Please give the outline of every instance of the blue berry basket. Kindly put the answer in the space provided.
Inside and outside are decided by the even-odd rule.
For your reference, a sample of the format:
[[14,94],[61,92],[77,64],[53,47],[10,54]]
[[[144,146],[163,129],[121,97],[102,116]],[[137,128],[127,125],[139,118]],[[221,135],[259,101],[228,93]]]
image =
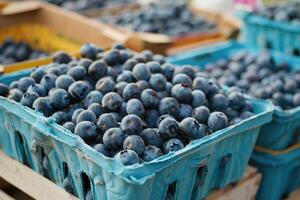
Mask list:
[[[269,123],[263,126],[260,133],[256,144],[267,148],[280,150],[286,148],[291,144],[296,143],[300,140],[300,107],[299,107],[286,111],[276,108],[275,108],[272,122]],[[241,50],[246,50],[250,52],[250,53],[254,53],[258,51],[257,49],[249,47],[233,41],[228,42],[216,44],[202,49],[197,49],[184,53],[170,57],[169,61],[175,64],[180,65],[189,64],[195,66],[203,66],[209,62],[213,62],[219,59],[228,57]],[[275,62],[280,62],[284,61],[291,65],[295,69],[300,67],[300,59],[282,54],[277,52],[272,52]]]
[[242,13],[241,16],[243,20],[244,24],[242,34],[243,42],[249,46],[254,47],[267,48],[281,52],[287,53],[287,54],[300,57],[300,26],[293,25],[285,22],[280,22],[272,20],[249,13]]
[[[167,194],[175,199],[204,199],[210,191],[216,188],[222,188],[231,183],[238,181],[243,174],[248,162],[261,127],[272,120],[273,105],[266,101],[247,99],[253,106],[255,115],[239,123],[192,142],[179,151],[170,153],[150,162],[128,166],[123,166],[120,162],[102,155],[83,142],[81,138],[73,134],[59,125],[55,124],[51,118],[47,118],[32,110],[6,98],[0,97],[0,149],[13,158],[27,165],[40,174],[46,176],[59,185],[63,186],[63,180],[66,176],[70,177],[75,193],[80,199],[84,199],[87,190],[91,189],[94,200],[105,199],[117,200],[126,199],[143,199],[147,200],[154,199],[161,200],[165,199]],[[0,82],[7,83],[29,74],[30,70],[5,75],[0,78]]]
[[258,193],[257,194],[257,200],[266,200],[264,199],[273,200],[279,200],[283,198],[297,188],[300,187],[300,142],[284,150],[278,151],[271,150],[257,147],[253,153],[250,163],[256,167],[262,174],[262,178]]

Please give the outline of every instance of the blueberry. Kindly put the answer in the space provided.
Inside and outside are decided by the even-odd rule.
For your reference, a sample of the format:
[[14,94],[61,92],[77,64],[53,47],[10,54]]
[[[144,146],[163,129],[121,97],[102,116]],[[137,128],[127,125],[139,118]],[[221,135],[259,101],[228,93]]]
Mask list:
[[104,113],[104,109],[103,108],[100,104],[96,103],[92,103],[88,106],[87,110],[91,111],[95,114],[97,118],[102,114]]
[[209,80],[208,83],[208,94],[207,92],[208,97],[212,97],[216,94],[219,93],[220,89],[220,86],[213,80]]
[[193,67],[189,65],[185,65],[177,68],[175,68],[175,74],[184,74],[188,75],[191,79],[194,79],[195,75],[195,71]]
[[44,69],[42,68],[38,68],[36,69],[32,72],[30,76],[35,80],[35,82],[39,83],[43,77],[46,73]]
[[47,69],[46,73],[49,74],[53,74],[57,76],[60,76],[61,75],[60,71],[56,65],[54,66],[53,66]]
[[141,119],[137,116],[133,114],[129,114],[122,119],[121,124],[121,128],[125,133],[129,135],[138,134],[142,131],[143,127],[143,123]]
[[[29,77],[25,77],[21,78],[18,82],[18,89],[22,91],[22,92],[26,92],[27,90],[30,86],[35,84],[35,80],[33,78]],[[7,86],[4,85],[4,87],[3,85],[4,91]]]
[[108,77],[104,77],[102,78],[97,82],[95,88],[96,86],[96,90],[100,91],[103,95],[104,94],[114,91],[115,83],[112,79],[113,78]]
[[187,117],[190,117],[192,115],[193,109],[190,105],[186,104],[181,104],[178,112],[178,117],[177,115],[178,120],[181,120]]
[[162,65],[161,68],[161,72],[167,79],[167,80],[171,81],[175,70],[174,66],[168,63],[166,63]]
[[142,157],[144,161],[149,162],[163,155],[162,151],[158,148],[159,147],[148,145],[150,146],[146,146],[144,151]]
[[28,92],[24,93],[24,94],[20,102],[21,104],[30,108],[32,107],[33,103],[39,96],[39,95],[33,92]]
[[281,92],[277,92],[272,95],[272,100],[274,104],[282,107],[285,106],[285,100],[284,96]]
[[138,65],[138,62],[134,59],[129,59],[124,63],[123,68],[125,70],[130,70],[130,72],[137,63]]
[[83,110],[85,111],[80,112],[76,120],[76,124],[77,124],[83,121],[89,121],[95,123],[96,123],[96,116],[93,112],[88,110]]
[[288,93],[292,93],[292,94],[296,92],[297,90],[297,86],[298,88],[296,81],[292,80],[288,80],[284,85],[284,91]]
[[88,73],[90,77],[94,80],[98,80],[103,77],[107,75],[108,69],[106,63],[100,60],[98,61],[96,61],[91,64],[88,69]]
[[47,74],[41,79],[40,84],[44,86],[44,88],[48,91],[53,88],[55,87],[55,83],[57,78],[57,76],[53,74]]
[[13,100],[17,102],[20,102],[23,96],[23,92],[22,92],[18,89],[16,88],[14,88],[10,90],[9,93],[8,98]]
[[97,130],[97,126],[93,123],[89,121],[82,121],[76,125],[74,133],[79,136],[84,140],[88,140],[94,138],[98,135]]
[[207,123],[209,128],[214,132],[222,129],[227,127],[228,125],[228,120],[225,114],[221,112],[217,112],[219,111],[211,113],[208,119],[208,121]]
[[192,117],[187,117],[189,118],[186,118],[180,122],[179,127],[182,134],[183,132],[184,136],[185,137],[186,137],[189,139],[199,139],[209,134],[209,131],[207,126],[203,124],[200,124],[196,119]]
[[193,110],[192,117],[196,119],[199,123],[204,124],[206,124],[208,119],[210,115],[210,110],[205,106],[200,106],[198,107]]
[[43,113],[45,116],[49,116],[52,112],[53,111],[53,107],[51,106],[50,99],[49,97],[40,97],[38,98],[34,101],[32,106],[33,108],[34,109],[39,112]]
[[158,147],[160,147],[162,144],[162,139],[159,134],[158,131],[158,129],[154,128],[146,128],[148,129],[144,129],[140,134],[140,135],[144,141],[146,145],[152,145]]
[[145,120],[149,128],[153,128],[156,127],[157,119],[158,119],[160,114],[159,113],[156,109],[150,109],[152,110],[147,110]]
[[160,63],[159,63],[155,61],[151,61],[151,62],[146,63],[147,68],[150,69],[151,73],[161,73],[161,67]]
[[208,84],[208,80],[206,78],[202,77],[196,77],[193,81],[193,89],[196,90],[200,90],[206,94],[208,93],[208,88],[209,88]]
[[89,86],[86,82],[82,81],[77,81],[73,83],[72,83],[69,88],[68,91],[71,97],[77,100],[81,100],[85,98],[89,91]]
[[122,103],[122,98],[118,93],[114,92],[110,92],[106,94],[103,97],[102,102],[102,106],[106,109],[113,111],[116,111],[121,107]]
[[165,77],[161,74],[157,73],[158,74],[152,74],[149,81],[151,88],[157,91],[162,91],[166,89],[166,85],[167,81]]
[[79,66],[83,66],[86,70],[87,71],[88,71],[90,66],[93,62],[91,59],[85,58],[84,58],[80,59],[80,61],[78,63]]
[[126,47],[121,43],[116,43],[112,45],[112,48],[122,50],[126,49]]
[[149,88],[150,86],[149,82],[142,80],[138,81],[136,83],[138,86],[142,91]]
[[237,118],[233,118],[230,122],[229,125],[232,125],[240,123],[243,119],[238,117]]
[[116,119],[114,115],[110,113],[105,113],[101,115],[100,116],[97,122],[97,125],[99,128],[103,133],[107,130],[111,128],[118,127],[118,124]]
[[60,88],[63,89],[68,90],[69,86],[76,81],[70,76],[68,75],[62,75],[58,77],[57,78],[55,82],[55,86],[58,88]]
[[92,103],[96,103],[101,104],[103,97],[102,93],[96,90],[89,92],[86,97],[85,97],[83,102],[84,108],[88,108]]
[[137,80],[143,80],[148,81],[150,79],[151,73],[149,69],[146,65],[142,63],[139,63],[137,64],[133,67],[132,72],[133,77]]
[[54,53],[53,56],[53,62],[56,63],[62,64],[65,63],[67,64],[68,63],[72,60],[70,56],[66,53],[62,51],[58,51]]
[[97,54],[97,48],[92,44],[84,44],[80,49],[80,53],[83,58],[88,58],[94,60],[96,58]]
[[153,60],[159,62],[160,64],[164,64],[165,62],[165,57],[162,55],[156,54],[155,56],[154,54]]
[[62,124],[67,121],[67,113],[66,113],[63,111],[58,111],[54,113],[51,115],[52,120],[53,118],[54,120],[57,124],[63,125]]
[[127,102],[126,110],[128,114],[134,114],[140,117],[145,113],[145,110],[143,105],[141,101],[137,99],[132,99]]
[[171,91],[173,87],[173,84],[169,82],[167,82],[165,91],[167,92],[168,96],[171,96]]
[[141,100],[145,106],[145,107],[150,108],[157,108],[159,104],[160,100],[160,98],[158,96],[157,92],[152,89],[145,89],[141,94]]
[[95,144],[93,147],[97,152],[101,153],[106,156],[109,157],[111,156],[110,151],[105,147],[106,146],[100,143],[99,144]]
[[103,138],[103,143],[107,148],[112,149],[117,149],[122,147],[125,139],[125,135],[121,129],[119,128],[110,128],[104,133]]
[[18,90],[18,81],[12,81],[9,86],[10,91],[12,89],[13,89],[17,88]]
[[32,92],[36,93],[40,96],[45,96],[47,93],[45,88],[40,84],[36,84],[29,86],[29,88],[27,90],[27,92]]
[[193,108],[194,108],[208,104],[207,103],[206,97],[204,93],[205,92],[203,92],[200,90],[195,90],[193,91],[192,92],[192,100],[191,104]]
[[116,92],[120,95],[124,94],[123,93],[124,88],[125,88],[128,83],[123,81],[118,83],[115,85],[115,92]]
[[184,148],[184,144],[180,140],[175,138],[172,138],[168,140],[163,144],[163,151],[166,155],[167,154],[170,152],[178,151],[179,150],[183,148]]
[[132,72],[127,70],[123,70],[121,74],[119,74],[117,78],[117,82],[122,82],[122,81],[130,83],[130,82],[134,82],[135,78],[133,77]]
[[137,153],[136,152],[129,149],[125,150],[123,150],[118,153],[114,156],[115,159],[120,161],[125,165],[131,165],[137,163],[139,163],[139,158]]
[[241,119],[246,119],[252,117],[254,114],[252,112],[248,111],[245,111],[241,113],[240,116]]
[[122,95],[124,100],[127,101],[130,99],[135,98],[139,99],[142,91],[141,90],[136,83],[130,83],[126,85],[123,91],[123,94]]
[[167,98],[164,98],[160,101],[159,106],[159,111],[161,115],[166,114],[172,115],[172,116],[176,117],[178,113],[179,108],[179,104],[177,100],[175,98],[169,97],[165,97]]
[[87,74],[86,69],[82,66],[76,66],[71,68],[70,68],[67,73],[67,75],[71,76],[73,79],[78,80],[82,80]]
[[231,120],[238,117],[239,115],[239,111],[233,109],[229,107],[225,110],[224,109],[224,114],[229,118],[227,119]]
[[226,109],[228,107],[229,103],[228,99],[224,94],[218,93],[219,94],[215,94],[211,99],[210,106],[213,111],[218,110],[216,111],[221,111]]
[[171,92],[173,97],[177,99],[179,102],[184,103],[190,103],[192,100],[192,91],[187,84],[181,83],[183,84],[178,84],[174,85]]
[[105,53],[103,58],[108,65],[113,66],[119,62],[120,56],[119,51],[116,49],[112,49],[106,52]]
[[70,102],[69,94],[63,89],[57,89],[53,91],[50,96],[50,101],[52,106],[56,109],[62,109],[68,106]]
[[246,102],[243,94],[238,92],[233,92],[228,95],[229,105],[230,107],[237,110],[241,108],[245,105]]
[[296,93],[293,97],[293,106],[296,107],[300,106],[300,93]]
[[85,110],[83,108],[79,108],[75,110],[72,115],[71,120],[73,123],[76,123],[78,117],[81,112]]
[[72,119],[72,115],[73,115],[75,111],[81,107],[81,104],[79,103],[74,103],[76,104],[72,104],[65,109],[64,111],[67,112],[69,120],[70,119]]
[[9,87],[7,85],[0,83],[0,96],[7,96],[9,92]]
[[63,127],[67,129],[72,132],[74,132],[75,128],[75,124],[72,122],[67,122],[63,124]]
[[150,50],[145,50],[141,52],[144,57],[145,57],[148,62],[153,60],[153,52]]
[[[184,84],[189,86],[190,88],[192,85],[192,81],[190,77],[188,75],[180,73],[181,74],[177,74],[173,77],[172,82],[173,85],[180,84]],[[193,88],[196,89],[198,88]]]
[[143,151],[144,153],[145,145],[143,140],[140,136],[136,135],[129,135],[124,141],[123,145],[123,149],[128,150],[128,149],[131,150],[135,151],[138,155],[142,155]]
[[171,118],[164,118],[159,124],[159,130],[160,136],[166,139],[173,138],[177,136],[179,131],[179,126],[176,120]]

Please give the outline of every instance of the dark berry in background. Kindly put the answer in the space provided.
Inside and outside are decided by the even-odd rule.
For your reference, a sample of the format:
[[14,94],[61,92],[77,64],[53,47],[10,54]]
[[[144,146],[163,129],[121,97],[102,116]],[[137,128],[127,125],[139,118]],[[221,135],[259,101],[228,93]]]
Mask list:
[[0,41],[0,64],[5,64],[5,65],[23,61],[45,57],[47,56],[47,54],[39,50],[32,49],[29,45],[24,42],[16,42],[9,38],[7,38],[1,43]]
[[[144,6],[137,10],[128,12],[124,12],[119,15],[99,17],[98,19],[102,22],[114,25],[122,26],[134,31],[155,33],[164,34],[171,36],[178,36],[198,34],[202,33],[211,32],[216,30],[216,25],[213,23],[207,20],[202,16],[197,15],[190,11],[186,4],[179,4],[173,1],[161,1],[158,3],[154,3]],[[155,65],[149,64],[152,67],[150,68],[151,72],[156,73],[160,71]],[[166,73],[170,73],[167,70],[166,68]]]

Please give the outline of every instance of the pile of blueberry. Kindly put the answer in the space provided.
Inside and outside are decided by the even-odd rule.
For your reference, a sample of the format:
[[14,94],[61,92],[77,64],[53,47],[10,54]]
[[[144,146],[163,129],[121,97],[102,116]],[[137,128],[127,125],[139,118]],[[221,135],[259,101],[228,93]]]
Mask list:
[[289,22],[295,25],[299,25],[300,27],[300,1],[298,0],[293,3],[285,3],[287,2],[277,5],[271,6],[261,10],[256,11],[255,14],[262,16],[266,18],[278,21],[285,22]]
[[29,47],[29,45],[23,42],[15,42],[9,38],[8,38],[4,40],[2,44],[0,44],[0,64],[9,64],[13,63],[27,60],[31,59],[35,59],[47,56],[47,54],[42,52],[38,50],[34,50]]
[[124,4],[132,3],[136,1],[134,0],[45,0],[46,2],[54,4],[62,7],[69,10],[77,11],[81,11],[89,9],[97,8],[108,7],[118,6]]
[[192,140],[198,139],[236,123],[253,115],[251,106],[240,92],[232,92],[226,95],[217,83],[203,76],[203,74],[190,66],[176,67],[166,62],[163,56],[153,54],[147,50],[140,53],[133,53],[120,44],[115,44],[110,51],[105,51],[90,44],[86,44],[81,49],[81,59],[72,59],[67,53],[57,52],[54,56],[54,63],[33,71],[29,77],[24,77],[17,81],[12,82],[9,87],[5,85],[0,84],[0,94],[44,114],[45,116],[53,118],[56,122],[80,137],[89,145],[106,156],[116,158],[126,165],[152,160],[170,152],[180,150]]
[[179,36],[197,34],[208,32],[212,32],[216,30],[216,26],[213,22],[208,21],[202,16],[196,15],[189,10],[185,4],[176,4],[172,1],[170,1],[153,4],[150,4],[136,11],[124,12],[117,16],[108,16],[100,17],[99,20],[109,24],[118,25],[129,29],[134,31],[155,33],[164,34],[171,36]]
[[221,59],[214,63],[210,63],[205,66],[205,74],[216,80],[221,84],[232,87],[232,90],[236,90],[236,86],[243,91],[254,97],[264,99],[271,99],[275,105],[279,106],[282,109],[287,110],[295,107],[300,106],[300,70],[290,70],[293,68],[286,63],[276,63],[269,51],[265,50],[255,55],[249,53],[243,50],[242,51],[237,52],[228,59]]

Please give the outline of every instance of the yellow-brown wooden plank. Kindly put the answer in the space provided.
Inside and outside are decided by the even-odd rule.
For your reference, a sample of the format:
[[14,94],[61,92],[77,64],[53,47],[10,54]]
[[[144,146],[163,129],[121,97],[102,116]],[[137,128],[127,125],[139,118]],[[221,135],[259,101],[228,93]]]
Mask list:
[[21,190],[35,199],[46,200],[62,199],[67,200],[76,200],[77,198],[66,192],[66,191],[47,179],[40,175],[35,172],[28,167],[11,158],[6,155],[0,150],[0,177],[2,178],[16,187]]

